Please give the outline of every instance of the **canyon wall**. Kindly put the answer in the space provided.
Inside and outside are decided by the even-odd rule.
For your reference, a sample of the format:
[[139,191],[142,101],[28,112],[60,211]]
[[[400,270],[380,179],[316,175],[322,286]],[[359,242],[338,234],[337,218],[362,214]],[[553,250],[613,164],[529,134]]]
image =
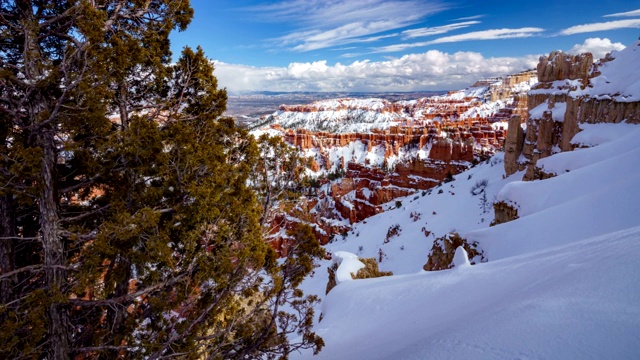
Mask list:
[[318,239],[324,244],[349,230],[353,223],[363,221],[396,204],[387,204],[395,199],[427,190],[467,169],[475,163],[488,159],[494,152],[500,150],[508,137],[507,120],[516,118],[526,122],[528,115],[527,92],[536,80],[536,72],[529,71],[501,78],[483,80],[468,89],[451,92],[445,95],[407,101],[391,102],[379,99],[339,99],[318,101],[307,105],[282,105],[276,113],[264,119],[261,131],[282,135],[285,141],[313,159],[311,169],[322,185],[316,192],[301,199],[293,209],[284,209],[269,222],[270,231],[267,239],[281,255],[285,255],[291,241],[287,234],[300,222],[312,225]]
[[622,122],[640,124],[640,101],[630,89],[634,86],[633,79],[620,79],[620,73],[628,73],[628,65],[640,62],[640,43],[636,42],[623,51],[610,55],[594,64],[592,54],[571,55],[560,52],[553,52],[548,56],[541,57],[537,69],[539,83],[531,88],[528,98],[528,106],[529,118],[526,123],[526,134],[514,129],[510,123],[510,133],[505,144],[505,171],[507,176],[521,170],[526,170],[523,180],[541,179],[550,176],[536,167],[537,161],[558,152],[574,150],[572,139],[580,130],[580,123],[617,123]]

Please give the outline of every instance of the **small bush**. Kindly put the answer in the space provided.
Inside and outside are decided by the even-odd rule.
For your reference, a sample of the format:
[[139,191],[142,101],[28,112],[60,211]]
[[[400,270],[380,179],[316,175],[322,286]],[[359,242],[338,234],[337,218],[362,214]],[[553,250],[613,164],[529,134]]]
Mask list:
[[375,278],[385,276],[390,276],[394,274],[389,271],[379,271],[378,263],[375,258],[359,258],[360,261],[365,264],[365,267],[359,270],[355,276],[351,276],[355,279],[360,279]]
[[391,239],[392,238],[399,235],[400,234],[402,230],[399,224],[395,224],[395,225],[390,226],[387,232],[386,237],[384,241],[384,244],[389,243]]
[[488,186],[488,179],[482,179],[475,182],[470,191],[471,195],[474,196],[478,195],[484,192],[486,187]]

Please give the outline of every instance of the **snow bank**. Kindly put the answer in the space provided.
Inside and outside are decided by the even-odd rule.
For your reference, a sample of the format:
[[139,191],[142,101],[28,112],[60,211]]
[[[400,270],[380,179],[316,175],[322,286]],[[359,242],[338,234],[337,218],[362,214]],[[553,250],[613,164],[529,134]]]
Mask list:
[[347,281],[353,280],[351,273],[355,274],[361,269],[365,267],[365,264],[361,262],[355,254],[344,251],[339,251],[333,254],[333,261],[338,264],[338,268],[336,272],[336,280],[338,284]]
[[[325,300],[324,318],[315,330],[326,342],[325,348],[315,359],[457,359],[470,358],[493,359],[533,358],[552,359],[597,359],[601,358],[634,359],[640,351],[637,330],[640,326],[640,286],[634,273],[640,266],[640,226],[619,232],[517,257],[475,265],[472,271],[448,270],[349,282],[332,290]],[[291,358],[311,358],[310,354],[297,354]]]
[[557,122],[563,122],[566,111],[566,103],[562,102],[555,102],[551,108],[549,108],[549,101],[545,100],[544,102],[533,109],[529,111],[529,116],[533,119],[542,119],[545,111],[550,111],[552,114],[552,119]]
[[613,51],[611,55],[614,59],[599,66],[598,70],[602,74],[590,80],[592,86],[580,91],[572,92],[572,96],[577,97],[583,95],[588,95],[592,97],[601,98],[605,96],[612,98],[616,101],[621,102],[631,102],[640,101],[640,74],[637,70],[640,59],[640,40],[619,51]]
[[466,267],[471,266],[466,250],[461,246],[460,246],[456,248],[456,250],[453,259],[454,268],[462,268]]

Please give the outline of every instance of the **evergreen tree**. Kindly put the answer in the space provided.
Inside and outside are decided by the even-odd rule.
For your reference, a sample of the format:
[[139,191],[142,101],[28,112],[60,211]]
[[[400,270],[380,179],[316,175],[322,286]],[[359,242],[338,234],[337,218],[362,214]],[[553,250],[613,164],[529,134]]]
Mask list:
[[[85,358],[220,358],[282,357],[299,348],[321,349],[323,341],[310,331],[315,297],[306,297],[297,288],[322,251],[308,228],[299,228],[295,237],[298,241],[288,258],[279,262],[262,239],[260,224],[263,209],[246,182],[259,157],[255,140],[224,116],[227,92],[218,89],[212,66],[201,50],[185,49],[176,65],[170,65],[168,34],[174,29],[185,29],[193,15],[188,1],[1,0],[0,9],[0,183],[0,357],[66,359],[77,356]],[[298,333],[300,341],[289,341],[292,333]]]
[[304,171],[311,160],[301,157],[298,149],[289,145],[279,136],[272,137],[267,134],[263,134],[257,140],[260,155],[253,172],[251,183],[256,192],[263,207],[261,221],[263,227],[273,217],[276,205],[282,201],[291,200],[296,201],[302,194],[302,190]]

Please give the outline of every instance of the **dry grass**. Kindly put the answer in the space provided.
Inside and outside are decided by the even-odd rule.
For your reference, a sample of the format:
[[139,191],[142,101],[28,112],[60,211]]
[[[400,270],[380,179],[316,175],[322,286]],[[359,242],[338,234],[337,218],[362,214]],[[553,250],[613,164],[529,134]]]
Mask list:
[[[375,258],[359,258],[360,261],[365,264],[365,267],[359,270],[355,275],[351,272],[351,277],[354,279],[360,279],[375,278],[385,276],[391,276],[394,274],[389,271],[379,271],[378,263]],[[329,275],[329,279],[326,288],[326,295],[337,285],[336,272],[338,268],[338,264],[334,263],[332,266],[327,268]]]

